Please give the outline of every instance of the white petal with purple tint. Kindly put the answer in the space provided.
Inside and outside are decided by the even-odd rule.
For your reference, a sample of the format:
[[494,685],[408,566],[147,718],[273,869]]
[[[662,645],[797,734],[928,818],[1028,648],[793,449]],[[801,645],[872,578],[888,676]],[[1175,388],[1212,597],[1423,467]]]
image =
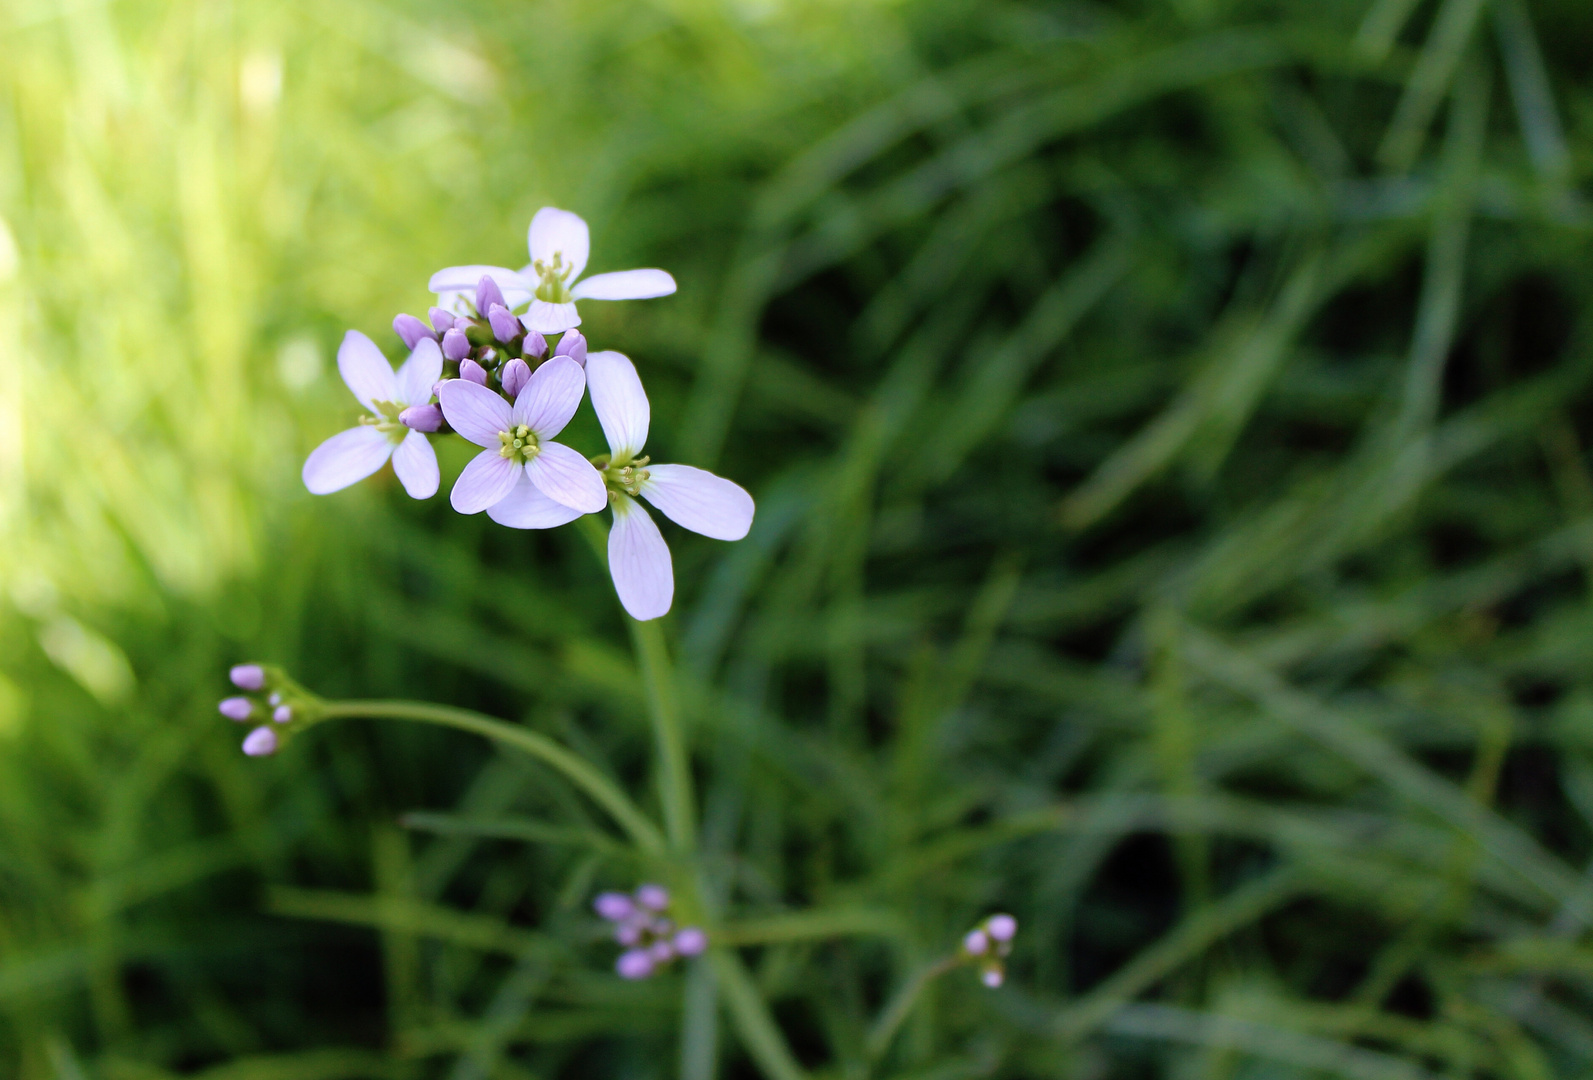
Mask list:
[[673,294],[678,286],[672,276],[661,269],[636,269],[595,275],[580,281],[570,290],[575,299],[622,300],[653,298]]
[[581,321],[574,303],[557,304],[539,299],[533,299],[529,310],[520,319],[528,330],[544,334],[561,333],[580,325]]
[[585,372],[578,363],[566,356],[555,356],[538,367],[517,397],[511,412],[511,424],[526,424],[540,440],[553,439],[566,426],[578,407],[586,386]]
[[367,336],[357,331],[349,330],[339,348],[337,359],[340,374],[349,388],[363,405],[374,413],[378,411],[375,402],[380,401],[394,402],[397,397],[397,384],[392,367],[376,345]]
[[591,398],[609,445],[614,463],[624,463],[637,455],[645,444],[649,429],[650,415],[649,403],[633,365],[625,356],[617,352],[605,350],[587,356],[586,377]]
[[550,499],[533,484],[523,469],[516,485],[506,497],[487,509],[487,514],[493,521],[508,527],[522,529],[547,529],[565,524],[582,516],[581,512],[565,506]]
[[428,499],[437,492],[439,485],[439,468],[434,450],[424,434],[418,431],[410,431],[393,451],[393,469],[409,496],[416,499]]
[[303,481],[310,492],[317,495],[328,494],[342,489],[376,472],[393,452],[394,444],[388,436],[371,426],[362,425],[342,432],[326,440],[309,455],[302,470]]
[[692,466],[663,464],[647,466],[647,478],[640,487],[640,494],[677,524],[711,538],[729,541],[739,540],[746,536],[754,517],[754,502],[751,496],[737,484]]
[[427,404],[432,396],[432,387],[442,375],[443,358],[439,344],[430,337],[420,339],[409,357],[399,369],[396,378],[400,404],[408,406]]
[[667,614],[672,602],[673,590],[672,562],[668,548],[656,525],[643,508],[628,496],[619,494],[613,503],[614,519],[608,542],[609,569],[622,605],[631,616],[642,622]]
[[495,505],[511,492],[523,470],[521,466],[503,457],[494,449],[479,454],[466,465],[451,491],[450,502],[456,511],[463,514],[474,514]]
[[574,213],[552,207],[543,207],[534,216],[528,230],[528,250],[533,263],[539,260],[550,265],[556,253],[562,255],[563,264],[573,268],[566,282],[578,278],[587,263],[589,252],[589,229],[584,220]]
[[584,513],[595,513],[607,504],[607,490],[601,475],[591,463],[571,448],[556,442],[543,442],[539,453],[525,466],[530,478],[542,492],[555,501]]
[[497,435],[510,427],[511,407],[500,395],[473,381],[461,378],[445,381],[439,391],[440,404],[449,423],[458,433],[473,443],[496,452],[501,445]]
[[522,305],[531,299],[533,287],[522,275],[509,268],[486,265],[468,265],[447,268],[434,274],[429,281],[428,288],[434,293],[440,294],[455,293],[465,294],[473,300],[480,277],[490,276],[503,294],[506,303],[512,308]]

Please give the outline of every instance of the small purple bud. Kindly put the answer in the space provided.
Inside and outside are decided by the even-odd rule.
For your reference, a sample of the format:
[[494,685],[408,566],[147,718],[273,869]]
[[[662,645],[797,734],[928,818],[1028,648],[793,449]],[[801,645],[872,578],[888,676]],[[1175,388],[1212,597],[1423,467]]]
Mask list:
[[572,329],[562,335],[554,351],[554,355],[568,356],[584,367],[587,355],[587,342],[583,335]]
[[433,306],[429,309],[428,316],[434,329],[437,334],[442,334],[453,327],[455,323],[454,316],[440,307]]
[[634,949],[622,953],[616,961],[616,970],[620,977],[630,980],[645,979],[653,973],[654,962],[646,950]]
[[1004,982],[1004,971],[998,967],[991,967],[985,969],[981,974],[981,980],[985,986],[992,989],[999,988]]
[[647,951],[651,959],[658,964],[666,964],[675,958],[673,946],[667,941],[657,941],[650,946]]
[[416,317],[406,314],[398,314],[393,321],[393,329],[408,349],[413,350],[422,339],[436,340],[436,336],[432,329]]
[[245,722],[249,720],[254,710],[254,703],[246,697],[236,696],[224,699],[220,702],[218,707],[221,714],[229,719],[239,722]]
[[603,892],[594,899],[593,905],[596,912],[604,919],[617,922],[623,920],[633,913],[634,905],[630,897],[618,892]]
[[400,412],[398,421],[413,430],[424,432],[435,432],[440,429],[443,419],[443,414],[439,406],[434,404],[428,404],[408,407]]
[[987,952],[990,944],[989,939],[983,930],[976,929],[969,932],[963,940],[963,948],[969,955],[980,956]]
[[675,951],[682,956],[695,956],[705,951],[708,941],[706,933],[698,927],[687,927],[678,932],[674,937],[673,944]]
[[669,906],[669,895],[665,888],[656,884],[644,884],[635,891],[635,898],[642,906],[660,912]]
[[1015,918],[1007,914],[997,914],[990,917],[986,922],[986,927],[991,938],[999,942],[1009,942],[1014,938],[1017,927]]
[[536,331],[529,331],[521,345],[522,352],[540,360],[547,352],[547,342],[543,335]]
[[263,689],[265,676],[262,666],[255,664],[243,664],[234,666],[230,669],[229,676],[234,685],[246,691],[257,691]]
[[278,739],[275,731],[266,727],[260,727],[253,730],[245,739],[242,745],[243,752],[250,756],[267,756],[273,754],[278,746]]
[[633,922],[623,922],[618,925],[614,933],[615,942],[628,947],[637,945],[641,941],[643,933],[643,926]]
[[274,692],[268,696],[267,701],[268,705],[274,707],[282,703],[282,694]]
[[475,299],[478,313],[489,313],[493,305],[507,306],[500,289],[490,275],[484,275],[478,282]]
[[485,386],[487,381],[486,370],[474,360],[467,358],[460,361],[460,377]]
[[458,361],[468,356],[471,350],[470,344],[464,332],[456,326],[445,332],[442,341],[442,350],[446,359]]
[[512,342],[522,331],[522,327],[518,319],[504,306],[500,304],[494,306],[488,313],[488,319],[497,340],[504,343]]
[[528,364],[523,359],[517,358],[510,361],[504,368],[500,374],[501,383],[506,394],[515,399],[531,377],[531,371]]
[[272,714],[272,721],[279,724],[284,724],[290,722],[294,716],[291,707],[284,704],[276,707]]

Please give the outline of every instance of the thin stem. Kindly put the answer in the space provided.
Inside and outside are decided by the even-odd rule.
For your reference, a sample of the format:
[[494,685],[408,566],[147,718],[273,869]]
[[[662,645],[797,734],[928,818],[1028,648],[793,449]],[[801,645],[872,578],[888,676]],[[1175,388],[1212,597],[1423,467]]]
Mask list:
[[913,974],[888,1004],[871,1031],[866,1046],[866,1054],[871,1060],[880,1058],[889,1047],[897,1031],[912,1011],[924,989],[932,980],[956,967],[959,960],[954,954],[923,967]]
[[665,841],[659,831],[619,788],[587,761],[542,734],[469,710],[412,701],[371,700],[327,702],[321,715],[327,718],[354,717],[405,720],[433,724],[468,731],[530,754],[557,770],[607,811],[640,849],[654,856],[664,853]]
[[649,711],[653,726],[660,770],[660,782],[666,829],[672,847],[681,853],[690,853],[695,845],[695,804],[689,760],[681,727],[671,664],[658,620],[640,621],[629,619],[634,643],[648,695]]

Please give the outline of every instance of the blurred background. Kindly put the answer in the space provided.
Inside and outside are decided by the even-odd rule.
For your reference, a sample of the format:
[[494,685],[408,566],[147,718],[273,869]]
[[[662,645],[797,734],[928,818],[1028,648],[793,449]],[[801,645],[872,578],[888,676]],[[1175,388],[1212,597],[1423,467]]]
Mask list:
[[[1592,8],[1580,0],[479,0],[0,0],[0,923],[0,1075],[57,1080],[912,1078],[1571,1077],[1593,1075],[1593,410]],[[404,497],[388,473],[330,498],[303,492],[302,456],[356,413],[332,361],[343,331],[359,328],[397,357],[392,315],[425,312],[427,275],[446,264],[523,262],[526,222],[545,203],[574,209],[592,223],[594,271],[662,265],[681,283],[670,300],[584,306],[589,338],[635,357],[654,404],[653,455],[715,469],[753,491],[760,509],[751,538],[726,546],[665,524],[680,584],[665,628],[679,664],[704,811],[704,880],[738,918],[821,911],[836,932],[742,951],[790,1053],[758,1052],[716,1009],[706,968],[623,984],[588,903],[597,888],[635,885],[637,868],[588,837],[605,824],[553,773],[461,734],[355,721],[321,727],[272,760],[247,760],[215,707],[229,663],[271,659],[327,696],[407,696],[474,707],[545,731],[592,757],[652,807],[644,700],[612,588],[575,530],[521,534]],[[870,1034],[892,993],[993,909],[1020,919],[1007,987],[990,993],[965,969],[934,982],[888,1046]],[[602,448],[586,405],[567,441]],[[445,490],[469,454],[442,445]]]

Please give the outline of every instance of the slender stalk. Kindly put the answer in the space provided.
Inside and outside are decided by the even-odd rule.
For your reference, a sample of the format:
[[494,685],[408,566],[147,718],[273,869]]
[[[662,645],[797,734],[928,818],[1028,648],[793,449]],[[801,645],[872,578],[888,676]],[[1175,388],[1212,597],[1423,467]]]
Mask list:
[[606,810],[639,848],[651,855],[661,855],[667,844],[658,829],[631,801],[626,794],[587,761],[542,734],[469,710],[420,702],[389,700],[327,702],[322,712],[325,718],[356,717],[405,720],[455,728],[474,733],[534,756],[558,771]]
[[660,783],[666,830],[671,846],[680,854],[694,850],[696,838],[695,804],[690,765],[680,721],[672,668],[658,620],[642,622],[630,618],[632,636],[648,695],[650,717],[653,725],[660,770]]
[[870,1032],[866,1046],[866,1054],[872,1060],[880,1058],[889,1047],[897,1031],[912,1011],[925,987],[934,979],[957,966],[957,958],[954,954],[921,968],[912,975],[887,1005]]

